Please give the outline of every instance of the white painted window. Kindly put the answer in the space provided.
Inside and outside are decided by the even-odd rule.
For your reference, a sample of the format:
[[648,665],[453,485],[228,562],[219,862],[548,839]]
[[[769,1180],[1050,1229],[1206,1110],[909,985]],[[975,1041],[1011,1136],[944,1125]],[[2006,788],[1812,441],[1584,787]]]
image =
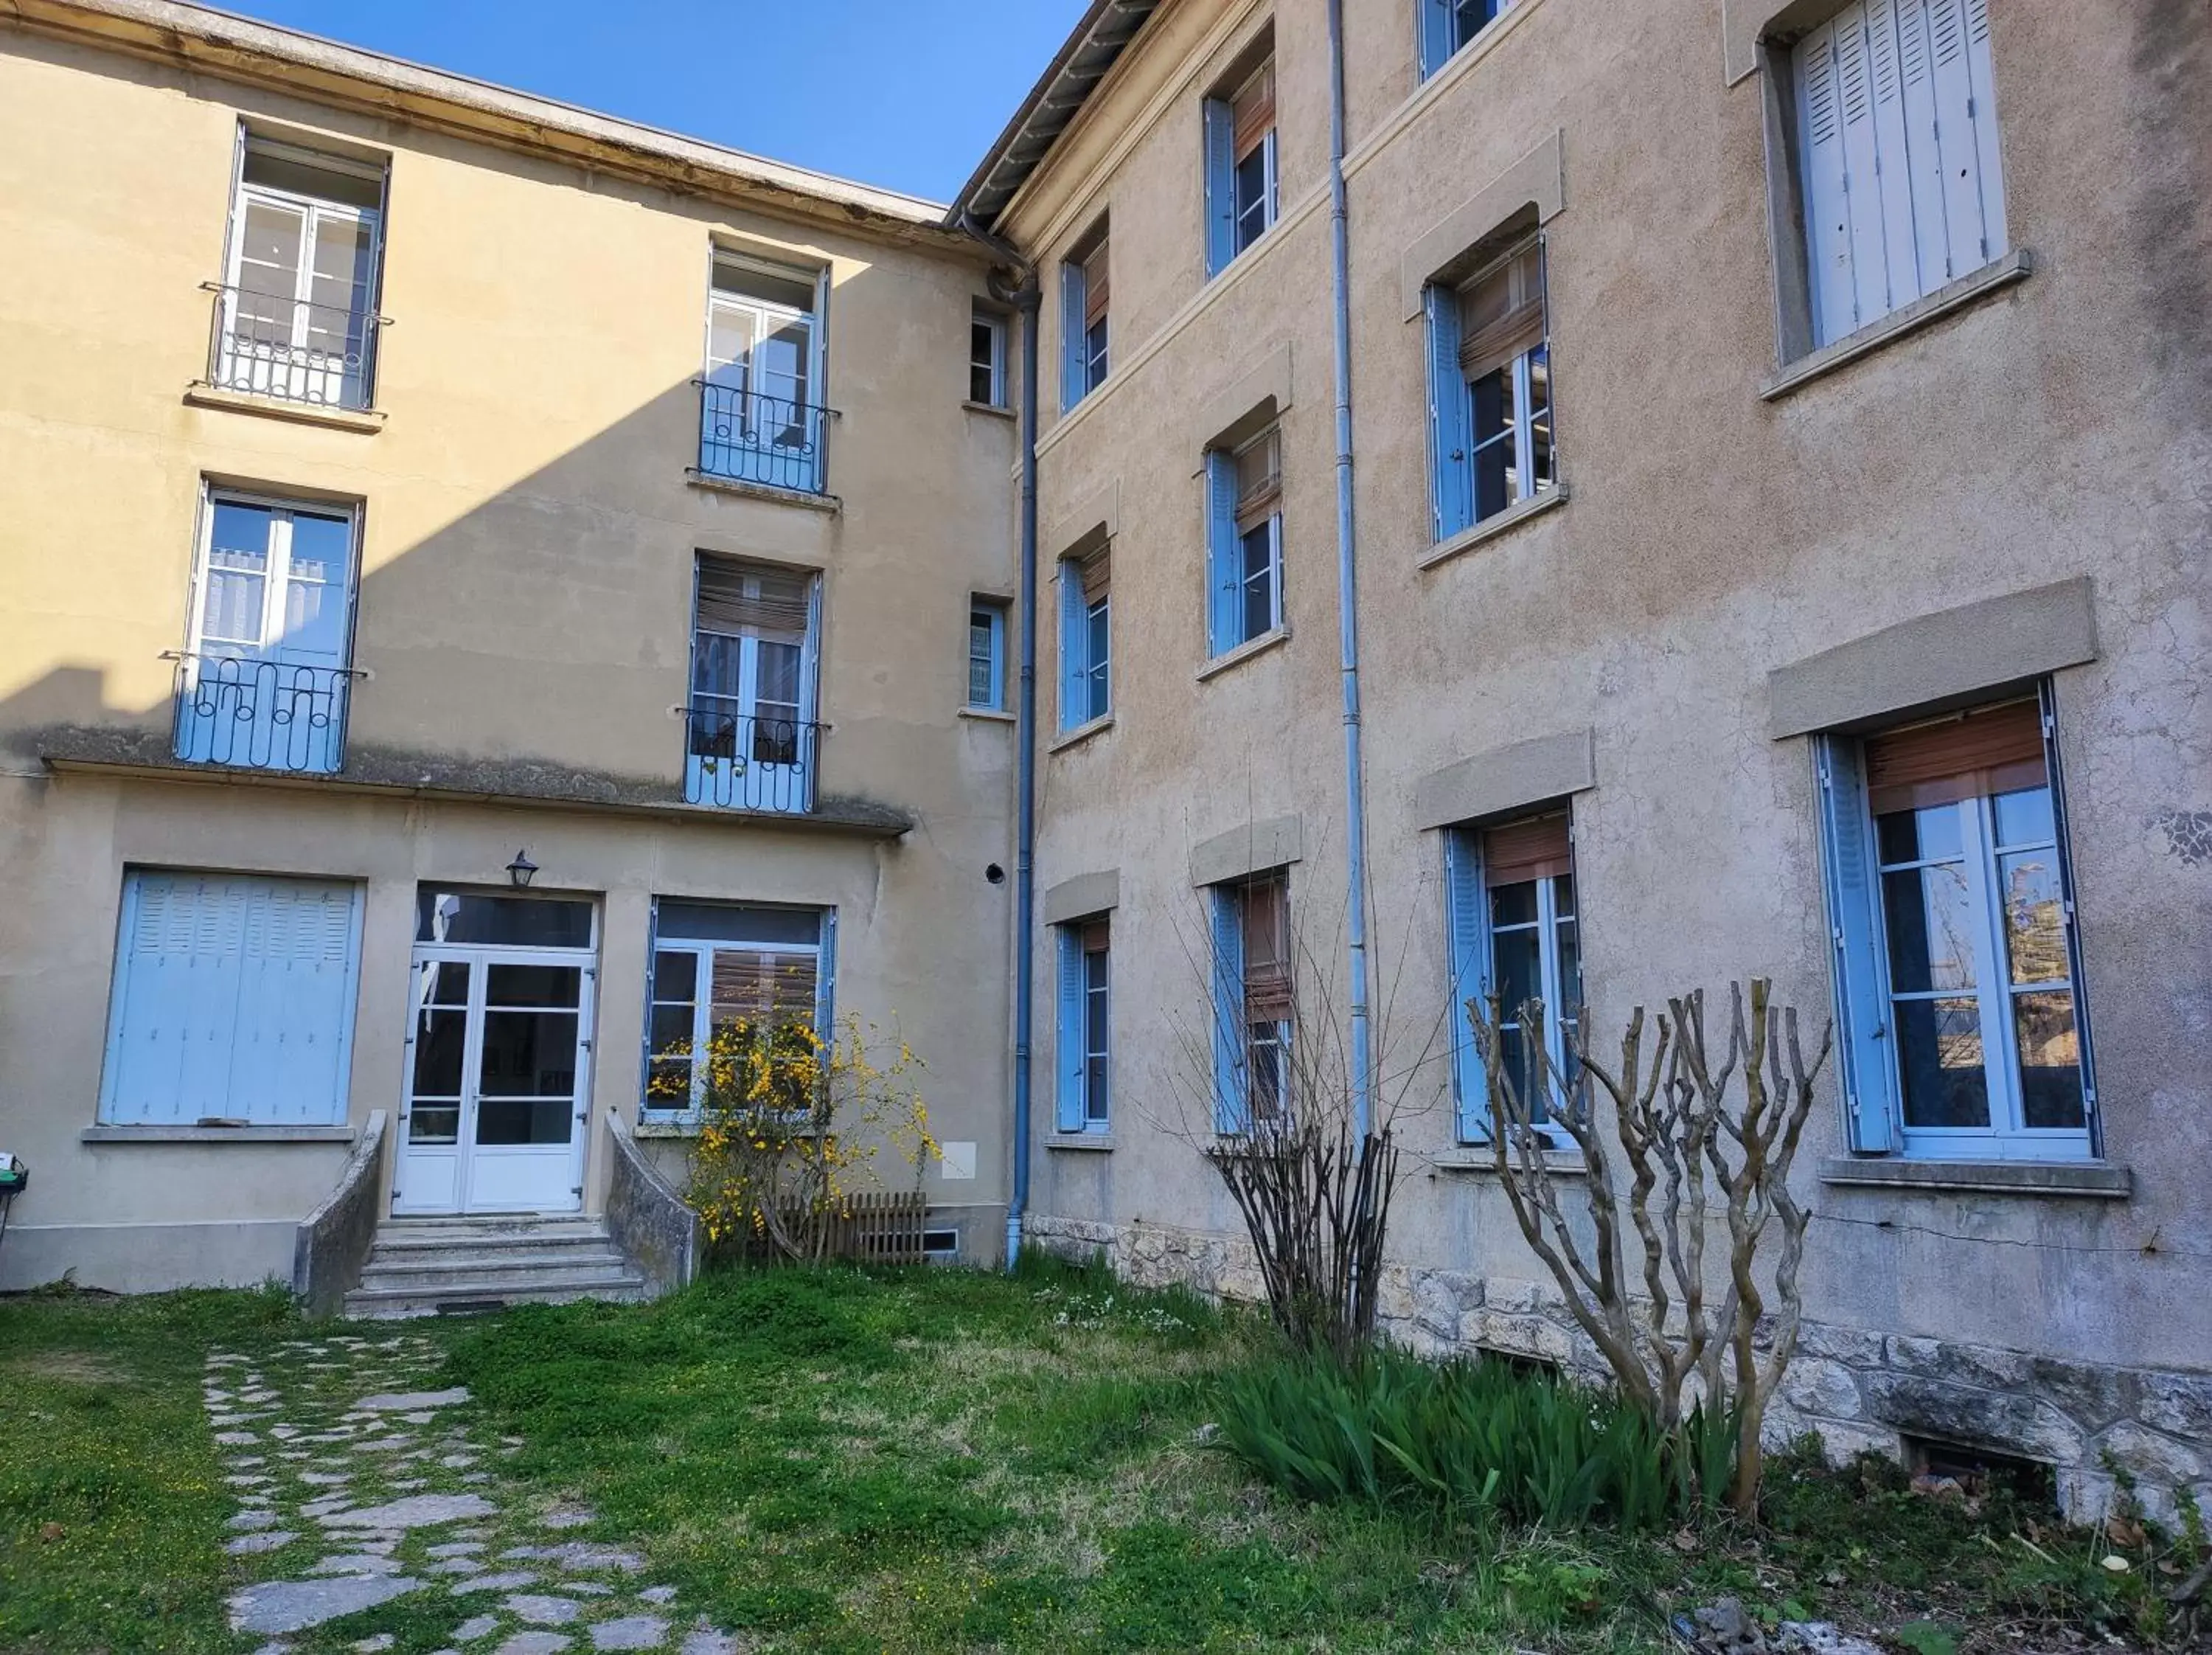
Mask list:
[[1110,927],[1107,917],[1056,927],[1058,946],[1056,1125],[1062,1133],[1105,1132],[1110,1126]]
[[1063,331],[1062,411],[1069,411],[1103,382],[1109,367],[1109,244],[1107,225],[1100,224],[1068,256],[1062,265]]
[[687,711],[687,796],[691,802],[781,812],[811,810],[819,727],[816,716],[820,579],[810,571],[699,552],[696,559],[690,700]]
[[228,239],[228,258],[217,323],[210,378],[223,388],[331,406],[367,408],[372,394],[384,170],[381,167],[246,134],[243,138]]
[[717,904],[659,897],[654,906],[653,958],[648,990],[644,1110],[659,1116],[695,1112],[703,1099],[715,1031],[744,1023],[757,1029],[798,1024],[832,1039],[836,910]]
[[1793,50],[1814,344],[1826,344],[1990,263],[2008,250],[1987,0],[1858,0],[1803,37]]
[[347,1118],[360,934],[360,890],[353,884],[268,876],[137,869],[125,876],[100,1107],[103,1123],[189,1126],[205,1121],[273,1125],[335,1125]]
[[969,629],[967,705],[988,711],[1006,709],[1006,653],[1008,610],[1003,600],[979,599],[971,601]]
[[814,272],[776,266],[719,252],[713,261],[708,316],[699,470],[705,476],[817,492],[824,487],[825,421],[819,319],[821,277]]
[[2079,950],[2052,722],[2047,702],[2031,697],[1856,738],[1827,738],[1821,745],[1826,863],[1835,945],[1844,1086],[1855,1149],[1959,1159],[2079,1159],[2091,1155],[2094,1088],[2080,984]]
[[1431,439],[1434,521],[1438,541],[1558,486],[1543,241],[1538,235],[1522,242],[1455,287],[1432,284],[1426,295],[1431,356]]
[[1209,566],[1208,629],[1210,652],[1217,656],[1282,626],[1284,619],[1280,437],[1273,426],[1232,451],[1215,450],[1207,454]]
[[[1578,916],[1568,812],[1556,810],[1487,828],[1452,828],[1445,836],[1447,910],[1455,1058],[1454,1077],[1462,1141],[1480,1141],[1490,1135],[1487,1073],[1474,1038],[1466,1001],[1498,1000],[1503,1058],[1516,1092],[1537,1126],[1547,1125],[1548,1068],[1565,1072],[1569,1040],[1576,1030],[1582,995]],[[1532,1002],[1541,1003],[1541,1027],[1530,1025],[1523,1013]]]
[[1008,406],[1007,381],[1007,322],[1004,315],[977,304],[972,313],[968,400],[989,408]]
[[351,603],[356,563],[357,514],[353,508],[279,500],[210,488],[203,500],[186,643],[179,665],[173,735],[175,754],[186,761],[310,773],[331,773],[341,769],[350,687]]
[[1205,100],[1203,113],[1207,213],[1207,275],[1217,274],[1273,225],[1277,216],[1279,191],[1274,64],[1271,58],[1242,75],[1233,88]]
[[1510,7],[1515,0],[1415,0],[1419,9],[1419,29],[1421,76],[1425,79],[1443,66],[1446,62]]
[[1105,715],[1111,710],[1111,636],[1110,556],[1103,548],[1086,557],[1062,559],[1060,565],[1061,682],[1060,728],[1072,729]]

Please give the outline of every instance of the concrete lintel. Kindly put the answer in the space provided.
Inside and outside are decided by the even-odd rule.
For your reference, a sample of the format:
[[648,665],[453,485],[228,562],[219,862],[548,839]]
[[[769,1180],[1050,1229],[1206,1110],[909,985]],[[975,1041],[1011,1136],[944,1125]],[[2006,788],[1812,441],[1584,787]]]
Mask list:
[[1259,433],[1291,405],[1291,344],[1286,340],[1274,347],[1265,358],[1206,401],[1194,422],[1189,447],[1191,453],[1202,455],[1206,450],[1232,448]]
[[1913,618],[1769,672],[1770,733],[1776,740],[1822,730],[1844,730],[1890,715],[1941,706],[2097,659],[2092,580],[2083,576]]
[[1823,21],[1838,9],[1835,0],[1722,0],[1724,82],[1732,86],[1757,70],[1761,41],[1771,36],[1784,41]]
[[1595,787],[1595,729],[1583,728],[1523,740],[1464,758],[1417,780],[1414,789],[1414,825],[1419,829],[1435,829],[1543,804]]
[[1249,823],[1203,840],[1192,849],[1190,861],[1192,884],[1200,887],[1220,885],[1276,869],[1303,860],[1303,817],[1293,814]]
[[1557,130],[1413,242],[1401,256],[1401,271],[1403,319],[1411,321],[1422,315],[1424,290],[1431,281],[1452,273],[1457,262],[1524,208],[1534,206],[1539,224],[1549,222],[1564,208],[1563,145]]
[[1043,892],[1039,906],[1042,923],[1060,924],[1103,913],[1119,906],[1119,872],[1117,868],[1079,874],[1056,883]]
[[1118,532],[1119,480],[1117,476],[1093,492],[1059,520],[1042,538],[1042,551],[1054,560],[1085,556],[1109,542]]

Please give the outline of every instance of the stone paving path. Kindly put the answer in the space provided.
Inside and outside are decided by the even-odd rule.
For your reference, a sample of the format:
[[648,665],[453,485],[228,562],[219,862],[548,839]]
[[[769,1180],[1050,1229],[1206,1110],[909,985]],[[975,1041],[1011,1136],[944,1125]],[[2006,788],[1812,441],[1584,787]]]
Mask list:
[[[289,1340],[259,1359],[228,1352],[209,1356],[204,1391],[228,1484],[239,1500],[227,1549],[264,1576],[233,1594],[228,1607],[234,1629],[269,1638],[257,1655],[283,1655],[292,1642],[329,1621],[389,1604],[416,1628],[427,1615],[447,1618],[452,1655],[592,1655],[603,1651],[665,1651],[675,1655],[734,1655],[744,1646],[699,1619],[684,1625],[672,1587],[649,1584],[642,1555],[574,1533],[594,1524],[591,1512],[551,1503],[505,1476],[502,1467],[520,1440],[488,1438],[472,1415],[465,1389],[432,1390],[439,1352],[427,1340],[402,1332]],[[380,1632],[351,1646],[372,1652],[397,1640]]]

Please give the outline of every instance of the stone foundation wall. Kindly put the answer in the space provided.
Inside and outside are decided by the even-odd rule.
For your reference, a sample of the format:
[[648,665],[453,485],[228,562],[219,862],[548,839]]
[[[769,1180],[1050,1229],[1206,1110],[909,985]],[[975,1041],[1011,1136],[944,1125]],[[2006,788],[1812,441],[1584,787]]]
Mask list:
[[[2039,1462],[2054,1469],[2062,1508],[2074,1520],[2094,1523],[2112,1509],[2126,1483],[2148,1516],[2172,1526],[2185,1494],[2212,1512],[2212,1372],[2163,1372],[2097,1365],[2008,1349],[1808,1323],[1766,1422],[1771,1444],[1815,1432],[1837,1462],[1869,1450],[1898,1458],[1908,1437]],[[1397,1263],[1385,1268],[1379,1315],[1385,1336],[1427,1356],[1493,1351],[1544,1361],[1582,1378],[1604,1382],[1609,1372],[1550,1281],[1480,1276]],[[1038,1215],[1028,1221],[1033,1243],[1069,1258],[1099,1257],[1121,1278],[1145,1287],[1179,1282],[1216,1298],[1258,1300],[1265,1293],[1246,1238],[1150,1224],[1122,1226]]]

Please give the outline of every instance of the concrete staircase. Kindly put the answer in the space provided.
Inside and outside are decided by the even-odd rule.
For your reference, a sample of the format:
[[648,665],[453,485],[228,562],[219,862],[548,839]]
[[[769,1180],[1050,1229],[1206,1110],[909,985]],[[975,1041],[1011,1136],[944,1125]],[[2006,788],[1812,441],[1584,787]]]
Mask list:
[[558,1303],[583,1299],[630,1300],[649,1297],[649,1286],[613,1242],[603,1221],[595,1218],[515,1216],[487,1218],[388,1219],[378,1226],[360,1284],[345,1296],[343,1314],[352,1318],[391,1318],[492,1310],[519,1303]]

